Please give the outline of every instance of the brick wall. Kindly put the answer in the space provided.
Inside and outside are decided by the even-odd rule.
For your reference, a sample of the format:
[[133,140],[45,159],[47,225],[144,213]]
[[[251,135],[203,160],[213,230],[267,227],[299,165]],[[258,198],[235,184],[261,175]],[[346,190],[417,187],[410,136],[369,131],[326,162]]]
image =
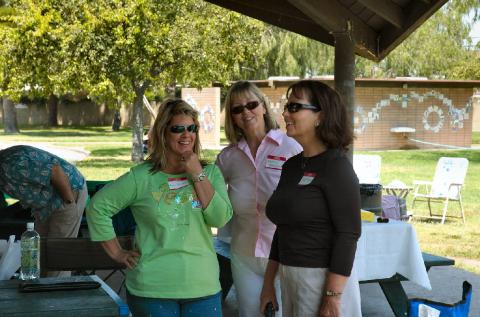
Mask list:
[[199,135],[201,142],[203,148],[220,148],[220,88],[215,87],[213,88],[204,88],[200,90],[193,88],[183,88],[181,93],[182,99],[186,101],[191,105],[198,110],[200,114],[199,118],[200,124],[200,128]]
[[[355,150],[376,150],[414,148],[434,148],[434,145],[416,142],[408,139],[451,146],[470,147],[472,138],[473,116],[478,116],[475,127],[480,127],[480,109],[473,111],[472,95],[475,87],[480,87],[480,81],[420,81],[356,79],[356,100],[354,126],[356,134]],[[224,121],[221,117],[220,108],[220,87],[199,89],[193,88],[182,88],[182,97],[200,111],[201,130],[200,135],[204,148],[219,148],[220,128]],[[79,103],[59,104],[59,125],[110,125],[112,121],[113,111],[104,106],[98,106],[87,100]],[[286,90],[293,81],[254,81],[265,94],[272,104],[272,112],[283,129],[284,123],[281,113],[286,100],[285,96]],[[17,109],[19,125],[35,124],[45,124],[47,119],[44,105],[30,104],[27,109]],[[130,126],[131,107],[122,107],[122,126]],[[415,129],[415,133],[395,133],[390,130],[396,127],[403,127]],[[144,114],[145,126],[152,123],[149,113],[145,109]],[[333,79],[320,79],[326,83],[333,86]]]
[[[473,106],[472,101],[473,89],[472,85],[480,85],[478,81],[470,85],[466,82],[431,81],[413,82],[415,83],[392,80],[357,80],[355,93],[356,99],[354,125],[356,138],[355,143],[355,150],[375,150],[417,148],[432,148],[436,146],[419,142],[436,143],[451,146],[469,147],[471,145],[472,119]],[[272,110],[283,129],[284,123],[281,113],[286,100],[285,96],[286,90],[292,82],[280,82],[257,81],[255,82],[266,95],[272,104]],[[410,133],[395,133],[390,130],[396,127],[414,128],[416,132]],[[333,80],[321,80],[332,86]],[[411,139],[421,141],[416,142]]]

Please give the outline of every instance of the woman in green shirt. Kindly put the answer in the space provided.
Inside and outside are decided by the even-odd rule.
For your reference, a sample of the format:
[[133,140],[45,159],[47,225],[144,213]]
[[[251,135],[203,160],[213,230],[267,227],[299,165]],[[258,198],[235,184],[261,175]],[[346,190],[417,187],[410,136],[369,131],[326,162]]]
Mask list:
[[[149,143],[150,153],[146,162],[134,167],[128,172],[98,192],[87,207],[87,218],[92,241],[100,241],[110,257],[128,267],[126,283],[128,304],[134,316],[221,316],[221,302],[218,263],[211,236],[211,227],[221,227],[232,217],[232,209],[220,170],[214,164],[204,164],[199,160],[200,150],[198,112],[183,100],[167,100],[161,105],[151,133]],[[136,250],[123,250],[119,244],[112,226],[111,216],[129,206],[137,224],[135,236]]]

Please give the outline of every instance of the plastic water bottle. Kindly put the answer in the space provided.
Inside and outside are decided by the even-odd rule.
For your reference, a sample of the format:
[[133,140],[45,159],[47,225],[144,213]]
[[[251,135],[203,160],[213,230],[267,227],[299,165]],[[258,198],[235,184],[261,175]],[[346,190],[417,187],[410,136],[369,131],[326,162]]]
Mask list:
[[34,223],[30,221],[27,225],[27,231],[24,232],[21,237],[21,261],[20,280],[31,280],[38,279],[40,275],[40,236],[34,229]]

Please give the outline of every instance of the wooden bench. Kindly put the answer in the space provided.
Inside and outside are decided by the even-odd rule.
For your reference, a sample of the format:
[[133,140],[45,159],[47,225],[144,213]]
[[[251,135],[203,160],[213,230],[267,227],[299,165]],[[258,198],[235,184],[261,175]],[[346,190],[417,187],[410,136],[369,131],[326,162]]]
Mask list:
[[[41,275],[45,276],[46,271],[71,271],[75,274],[80,275],[93,275],[98,270],[104,270],[111,271],[102,279],[106,281],[117,271],[124,275],[125,266],[112,260],[105,252],[100,242],[94,242],[87,238],[41,238],[41,248],[40,252],[41,270]],[[126,249],[131,249],[133,245],[133,237],[129,236],[118,236],[119,244]],[[124,285],[123,280],[117,292],[119,293]]]
[[[74,271],[78,274],[85,275],[92,275],[98,270],[108,270],[112,271],[103,279],[108,280],[115,272],[120,271],[123,275],[123,270],[126,267],[114,261],[108,256],[99,242],[94,242],[87,238],[41,238],[41,266],[42,274],[49,270],[56,271]],[[230,267],[230,256],[229,245],[215,238],[214,239],[214,244],[220,268],[220,281],[222,289],[222,297],[224,300],[233,283],[232,275]],[[121,245],[126,249],[132,249],[134,236],[119,236],[118,239]],[[122,289],[123,283],[118,291]]]
[[424,263],[426,267],[427,272],[430,268],[436,266],[447,266],[454,265],[455,261],[452,259],[427,253],[423,252],[422,251],[422,255]]

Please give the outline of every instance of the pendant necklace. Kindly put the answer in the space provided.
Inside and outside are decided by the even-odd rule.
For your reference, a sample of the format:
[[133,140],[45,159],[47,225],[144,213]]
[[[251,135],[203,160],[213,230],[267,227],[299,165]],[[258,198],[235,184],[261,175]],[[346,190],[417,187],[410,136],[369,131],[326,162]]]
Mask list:
[[302,156],[301,162],[301,166],[302,170],[305,170],[310,159],[310,157],[306,157]]

